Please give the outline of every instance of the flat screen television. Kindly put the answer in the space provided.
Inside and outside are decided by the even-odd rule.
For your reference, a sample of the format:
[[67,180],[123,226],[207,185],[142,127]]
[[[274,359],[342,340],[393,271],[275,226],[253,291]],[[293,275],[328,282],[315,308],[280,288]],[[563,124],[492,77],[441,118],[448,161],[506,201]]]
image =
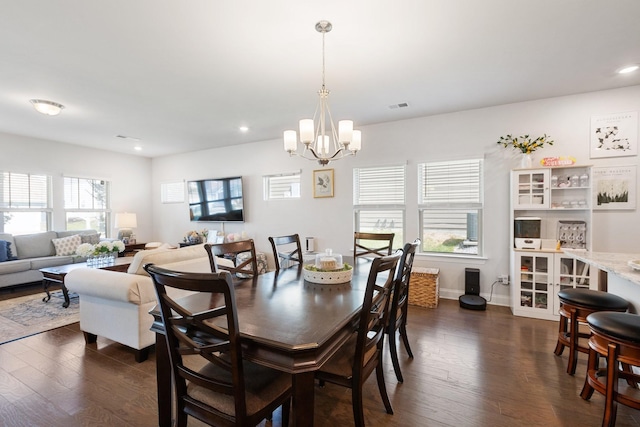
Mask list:
[[244,218],[242,177],[230,177],[226,178],[220,178],[206,179],[194,181],[188,181],[188,193],[190,217],[191,221],[214,222],[243,222]]

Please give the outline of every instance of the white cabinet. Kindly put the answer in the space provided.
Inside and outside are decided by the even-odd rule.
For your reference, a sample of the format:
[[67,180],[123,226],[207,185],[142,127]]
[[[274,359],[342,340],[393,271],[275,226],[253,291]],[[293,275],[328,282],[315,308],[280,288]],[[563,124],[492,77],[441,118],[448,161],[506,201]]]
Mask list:
[[[591,189],[591,166],[568,166],[530,169],[516,169],[511,172],[511,210],[510,227],[512,294],[512,312],[517,315],[553,320],[557,319],[559,304],[557,292],[565,287],[583,287],[598,290],[597,272],[590,270],[588,265],[562,253],[562,248],[566,248],[590,250],[592,230]],[[524,250],[515,248],[515,218],[533,218],[540,220],[540,249]]]
[[512,277],[513,290],[512,299],[512,310],[515,315],[551,320],[556,320],[558,315],[559,301],[557,294],[561,289],[575,288],[598,289],[597,274],[592,274],[589,264],[578,260],[573,257],[559,252],[533,251],[526,251],[514,250],[513,255],[513,261],[517,271]]

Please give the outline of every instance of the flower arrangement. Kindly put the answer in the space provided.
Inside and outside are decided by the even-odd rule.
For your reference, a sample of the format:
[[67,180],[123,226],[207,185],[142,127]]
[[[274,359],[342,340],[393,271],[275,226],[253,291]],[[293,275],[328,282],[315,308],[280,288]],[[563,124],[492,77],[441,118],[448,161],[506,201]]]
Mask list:
[[208,238],[209,230],[206,228],[199,232],[194,230],[192,230],[186,233],[183,239],[184,242],[194,243],[207,242]]
[[120,240],[110,241],[105,240],[95,244],[86,243],[80,244],[76,250],[76,254],[83,257],[87,257],[100,255],[107,254],[113,254],[124,251],[125,247],[124,243]]
[[503,145],[505,148],[510,146],[520,151],[525,154],[530,154],[538,149],[543,147],[545,144],[549,145],[553,145],[553,141],[546,135],[533,139],[528,135],[516,137],[509,135],[505,137],[501,136],[497,143]]

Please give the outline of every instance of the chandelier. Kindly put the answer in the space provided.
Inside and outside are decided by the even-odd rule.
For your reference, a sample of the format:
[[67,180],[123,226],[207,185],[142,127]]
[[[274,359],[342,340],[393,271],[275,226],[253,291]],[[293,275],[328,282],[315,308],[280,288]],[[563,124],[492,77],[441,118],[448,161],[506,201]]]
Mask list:
[[[325,85],[325,34],[332,30],[332,24],[327,21],[320,21],[315,26],[316,30],[322,34],[322,86],[318,92],[319,102],[312,119],[301,119],[299,125],[300,143],[305,146],[301,153],[297,152],[298,138],[295,130],[284,130],[284,148],[291,156],[296,155],[310,160],[317,161],[320,165],[325,166],[331,161],[356,154],[361,148],[361,131],[353,129],[353,120],[339,120],[337,131],[331,115],[328,100],[329,92]],[[327,128],[327,119],[329,124]]]

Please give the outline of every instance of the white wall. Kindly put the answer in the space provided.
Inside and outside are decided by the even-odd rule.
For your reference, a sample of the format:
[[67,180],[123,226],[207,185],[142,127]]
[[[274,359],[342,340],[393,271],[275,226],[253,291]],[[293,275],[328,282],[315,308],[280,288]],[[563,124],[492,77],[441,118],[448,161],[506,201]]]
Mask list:
[[[418,237],[417,192],[417,164],[421,162],[481,157],[485,158],[484,258],[480,259],[420,256],[415,265],[440,268],[440,295],[455,298],[464,293],[464,267],[480,268],[482,294],[488,298],[497,275],[509,273],[509,169],[518,166],[518,153],[499,146],[496,142],[501,135],[512,134],[550,135],[556,143],[534,154],[535,161],[548,156],[571,156],[577,158],[577,163],[604,166],[638,164],[638,157],[589,159],[589,137],[591,115],[640,110],[640,86],[506,105],[363,127],[363,150],[354,158],[343,159],[328,166],[335,169],[335,198],[313,199],[311,179],[312,171],[320,168],[316,163],[285,155],[280,139],[154,159],[152,163],[152,202],[156,237],[160,240],[178,243],[187,230],[207,228],[214,230],[221,228],[217,223],[190,223],[187,204],[160,204],[160,186],[161,182],[242,175],[245,183],[246,222],[242,224],[225,224],[225,232],[245,232],[256,241],[258,250],[271,253],[267,236],[292,233],[315,237],[317,249],[330,248],[345,255],[352,251],[353,216],[352,207],[352,168],[396,164],[408,164],[406,228],[407,239]],[[640,214],[635,211],[598,211],[594,213],[593,250],[600,251],[640,253]],[[300,200],[264,201],[262,197],[262,175],[302,170],[302,196]],[[509,305],[509,287],[495,285],[491,303]]]
[[[107,179],[112,182],[112,211],[137,212],[139,228],[134,231],[140,241],[160,240],[177,244],[189,229],[220,229],[219,223],[189,223],[187,203],[160,204],[160,186],[161,182],[242,175],[245,183],[246,222],[241,224],[225,224],[225,232],[245,232],[255,240],[259,250],[270,253],[268,236],[297,232],[302,236],[315,236],[318,249],[331,248],[346,255],[352,251],[353,214],[352,209],[352,168],[396,164],[408,164],[406,234],[408,240],[418,236],[416,165],[422,162],[484,156],[486,163],[484,229],[484,259],[420,256],[415,265],[440,268],[441,296],[455,298],[464,292],[464,267],[480,268],[482,294],[488,298],[495,277],[508,272],[509,248],[509,170],[518,165],[518,153],[496,145],[499,135],[514,134],[550,135],[557,143],[538,152],[535,159],[547,156],[574,156],[578,163],[599,166],[638,165],[638,156],[601,159],[589,159],[589,132],[591,115],[640,110],[640,86],[626,88],[513,104],[363,127],[363,150],[357,156],[335,162],[329,166],[335,170],[335,198],[313,199],[311,178],[312,170],[321,168],[317,164],[287,155],[282,149],[282,141],[274,140],[153,159],[121,154],[50,141],[0,133],[0,170],[49,174],[53,176],[57,196],[54,202],[54,229],[64,229],[62,192],[62,175]],[[640,214],[637,209],[633,211],[594,211],[593,249],[597,251],[640,253]],[[262,201],[262,175],[302,170],[302,199],[293,201]],[[508,305],[509,288],[496,284],[492,298],[493,303]]]
[[[65,230],[63,175],[84,178],[104,179],[112,182],[111,203],[112,212],[136,212],[139,226],[133,231],[139,241],[149,241],[153,236],[153,225],[151,221],[151,197],[149,191],[151,187],[151,160],[138,156],[120,154],[108,151],[92,149],[74,145],[39,139],[0,133],[0,170],[24,173],[40,173],[52,176],[53,194],[53,230]],[[118,231],[113,228],[114,215],[111,216],[111,235],[116,236]]]

